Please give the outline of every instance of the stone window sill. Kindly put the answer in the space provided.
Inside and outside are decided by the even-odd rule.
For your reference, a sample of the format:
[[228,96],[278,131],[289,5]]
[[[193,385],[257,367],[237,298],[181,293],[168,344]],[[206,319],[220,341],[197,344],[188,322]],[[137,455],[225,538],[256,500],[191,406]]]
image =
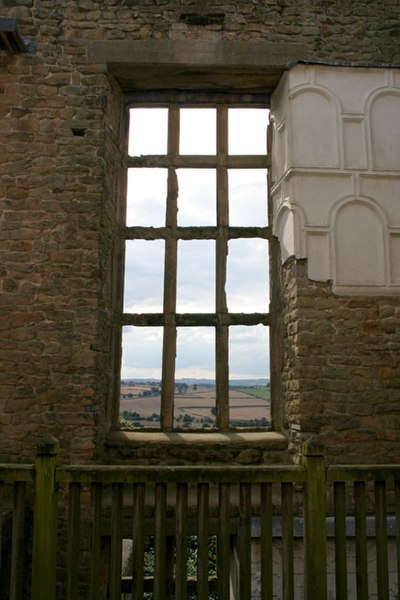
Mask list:
[[245,448],[259,448],[275,450],[283,450],[287,449],[288,442],[287,438],[284,434],[277,432],[231,432],[223,433],[217,432],[213,433],[165,432],[132,432],[119,430],[108,433],[106,443],[108,447],[133,446],[146,444],[179,446],[183,445],[192,446],[225,446]]

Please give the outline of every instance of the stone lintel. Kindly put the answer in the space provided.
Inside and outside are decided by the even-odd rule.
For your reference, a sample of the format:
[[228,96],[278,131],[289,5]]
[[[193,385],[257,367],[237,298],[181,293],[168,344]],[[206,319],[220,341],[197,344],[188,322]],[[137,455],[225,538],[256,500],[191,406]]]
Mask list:
[[89,43],[88,58],[89,63],[104,63],[125,89],[135,87],[148,89],[155,88],[216,89],[271,89],[275,88],[287,64],[306,57],[306,45],[294,43],[277,44],[258,42],[243,42],[223,41],[219,42],[190,40],[186,41],[160,40],[151,41],[94,41]]

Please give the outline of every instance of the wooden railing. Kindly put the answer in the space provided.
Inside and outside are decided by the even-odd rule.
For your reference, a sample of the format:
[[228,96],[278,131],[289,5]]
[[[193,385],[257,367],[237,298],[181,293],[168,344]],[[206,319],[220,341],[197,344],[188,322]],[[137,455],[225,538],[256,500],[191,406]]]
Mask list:
[[[340,465],[327,468],[325,480],[333,485],[334,516],[336,594],[336,598],[347,598],[348,580],[348,568],[347,553],[348,537],[347,524],[349,520],[348,515],[354,515],[355,543],[355,564],[357,600],[366,600],[373,595],[380,600],[399,597],[400,583],[400,465],[381,465],[349,466]],[[388,511],[393,514],[394,528],[393,534],[397,576],[390,592],[389,585],[388,537]],[[374,539],[376,562],[374,577],[371,582],[371,569],[369,565],[369,539]],[[368,519],[371,524],[371,532],[367,531]]]
[[0,591],[0,598],[10,598],[10,600],[18,600],[24,596],[25,591],[23,567],[26,561],[26,539],[30,538],[27,530],[25,510],[28,496],[32,496],[34,476],[34,465],[0,465]]
[[[400,466],[326,467],[321,449],[311,443],[304,448],[303,465],[291,466],[56,466],[57,445],[50,439],[39,446],[35,466],[0,466],[0,496],[4,497],[1,515],[9,516],[12,524],[8,552],[10,559],[0,561],[6,572],[0,575],[10,591],[0,596],[14,600],[27,599],[26,572],[31,572],[31,600],[79,599],[110,600],[153,598],[157,600],[178,599],[241,599],[327,600],[328,594],[327,561],[327,542],[334,545],[335,565],[333,579],[329,574],[329,596],[338,600],[378,598],[387,600],[398,597],[400,566]],[[397,575],[395,585],[389,576],[387,520],[389,513],[395,524],[394,541]],[[371,584],[371,544],[376,547],[376,574]],[[355,545],[355,572],[349,570],[349,545]],[[327,514],[334,518],[333,542],[329,540]],[[25,566],[31,559],[26,544],[30,538],[32,542],[31,570]],[[33,535],[29,529],[29,506],[33,508]],[[367,529],[371,521],[374,525],[372,533]],[[348,529],[354,522],[354,533]]]

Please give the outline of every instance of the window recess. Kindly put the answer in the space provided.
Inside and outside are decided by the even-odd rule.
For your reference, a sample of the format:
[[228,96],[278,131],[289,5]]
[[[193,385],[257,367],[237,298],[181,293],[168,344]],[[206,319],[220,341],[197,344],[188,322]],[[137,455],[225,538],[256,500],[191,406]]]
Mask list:
[[267,107],[259,96],[246,95],[247,103],[216,94],[206,103],[204,93],[197,103],[193,93],[173,96],[173,102],[159,101],[153,93],[147,106],[143,94],[136,101],[130,96],[130,129],[126,223],[120,227],[119,245],[125,255],[124,290],[115,334],[117,340],[123,337],[119,396],[121,425],[127,429],[204,431],[270,428],[269,367],[269,315],[268,247],[271,231],[267,223],[267,169],[270,161],[266,151]]

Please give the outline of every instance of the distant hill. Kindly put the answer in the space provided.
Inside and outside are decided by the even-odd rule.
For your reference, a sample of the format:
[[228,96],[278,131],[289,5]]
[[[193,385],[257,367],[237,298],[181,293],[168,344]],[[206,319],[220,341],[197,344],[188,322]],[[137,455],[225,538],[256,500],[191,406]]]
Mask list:
[[[262,378],[258,379],[231,379],[228,384],[233,387],[249,387],[266,386],[270,383],[268,378]],[[215,380],[209,379],[184,378],[180,379],[176,379],[176,383],[185,383],[189,385],[215,385]],[[145,379],[137,378],[131,379],[123,379],[121,383],[126,383],[130,382],[141,383],[160,384],[160,380],[154,379]]]

